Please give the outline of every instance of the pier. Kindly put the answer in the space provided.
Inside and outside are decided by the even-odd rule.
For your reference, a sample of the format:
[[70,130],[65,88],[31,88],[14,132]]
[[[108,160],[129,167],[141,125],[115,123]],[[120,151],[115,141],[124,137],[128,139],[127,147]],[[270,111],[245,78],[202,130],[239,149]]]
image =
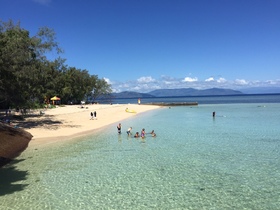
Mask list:
[[197,106],[198,104],[198,102],[154,102],[150,103],[147,103],[147,105],[151,105],[166,106]]

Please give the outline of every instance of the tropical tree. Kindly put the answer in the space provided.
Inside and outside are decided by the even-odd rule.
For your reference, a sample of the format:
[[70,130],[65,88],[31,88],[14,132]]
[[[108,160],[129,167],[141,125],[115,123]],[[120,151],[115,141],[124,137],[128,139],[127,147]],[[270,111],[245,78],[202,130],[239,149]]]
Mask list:
[[93,89],[91,93],[92,100],[95,101],[98,97],[108,95],[111,93],[112,93],[111,85],[107,83],[105,79],[98,79],[98,76],[95,75],[94,77],[93,75],[91,79],[93,84]]
[[50,29],[42,27],[34,37],[30,37],[29,31],[21,28],[19,23],[14,25],[12,21],[5,23],[0,20],[0,106],[23,105],[30,102],[30,100],[34,100],[41,94],[38,94],[40,91],[42,75],[42,73],[49,62],[46,58],[45,53],[50,51],[56,48],[57,52],[61,52],[57,44],[54,40],[54,32]]
[[111,86],[103,79],[99,79],[97,75],[90,75],[88,70],[82,70],[75,67],[68,67],[65,63],[65,59],[58,57],[52,61],[47,59],[46,54],[51,51],[55,51],[57,55],[62,52],[55,40],[55,35],[54,31],[48,28],[40,28],[35,36],[31,37],[28,31],[20,27],[19,23],[15,24],[11,21],[5,23],[0,20],[0,107],[4,108],[20,106],[34,106],[34,104],[42,103],[55,95],[61,98],[63,103],[74,102],[78,102],[90,96],[96,99],[99,95],[111,93]]

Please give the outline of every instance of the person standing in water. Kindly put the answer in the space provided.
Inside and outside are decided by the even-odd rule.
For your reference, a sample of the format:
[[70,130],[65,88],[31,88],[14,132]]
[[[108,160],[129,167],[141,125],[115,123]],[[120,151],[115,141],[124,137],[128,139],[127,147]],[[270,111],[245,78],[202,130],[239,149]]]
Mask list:
[[153,129],[150,134],[151,134],[153,138],[154,136],[155,138],[156,134]]
[[120,122],[117,126],[118,135],[119,134],[121,134],[121,124]]
[[141,137],[144,138],[145,138],[145,129],[143,128],[141,132]]
[[127,131],[127,134],[130,135],[131,133],[132,127],[129,127]]
[[138,138],[139,136],[139,132],[136,132],[134,136],[134,138]]

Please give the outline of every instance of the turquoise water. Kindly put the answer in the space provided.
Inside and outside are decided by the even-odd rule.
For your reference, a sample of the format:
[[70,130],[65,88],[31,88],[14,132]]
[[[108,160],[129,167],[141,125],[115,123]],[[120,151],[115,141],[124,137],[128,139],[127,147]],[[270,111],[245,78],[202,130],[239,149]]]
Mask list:
[[[280,209],[280,104],[251,104],[228,104],[200,105],[196,107],[182,107],[162,108],[158,110],[138,115],[128,120],[122,122],[124,132],[119,136],[115,125],[111,125],[96,134],[47,149],[37,148],[29,148],[12,164],[0,169],[1,178],[0,203],[0,209],[120,209]],[[139,131],[144,128],[148,131],[155,130],[157,137],[147,136],[144,140],[127,137],[125,132],[129,126],[133,127],[133,132]],[[212,117],[212,111],[216,111],[216,118]]]

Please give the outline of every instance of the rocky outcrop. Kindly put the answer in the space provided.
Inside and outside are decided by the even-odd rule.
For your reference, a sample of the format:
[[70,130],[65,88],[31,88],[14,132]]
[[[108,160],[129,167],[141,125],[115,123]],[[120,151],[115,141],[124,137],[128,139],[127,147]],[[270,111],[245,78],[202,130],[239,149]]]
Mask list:
[[0,167],[1,167],[6,164],[14,158],[18,156],[27,148],[29,143],[33,136],[30,133],[19,128],[15,128],[7,124],[3,123],[0,122]]

